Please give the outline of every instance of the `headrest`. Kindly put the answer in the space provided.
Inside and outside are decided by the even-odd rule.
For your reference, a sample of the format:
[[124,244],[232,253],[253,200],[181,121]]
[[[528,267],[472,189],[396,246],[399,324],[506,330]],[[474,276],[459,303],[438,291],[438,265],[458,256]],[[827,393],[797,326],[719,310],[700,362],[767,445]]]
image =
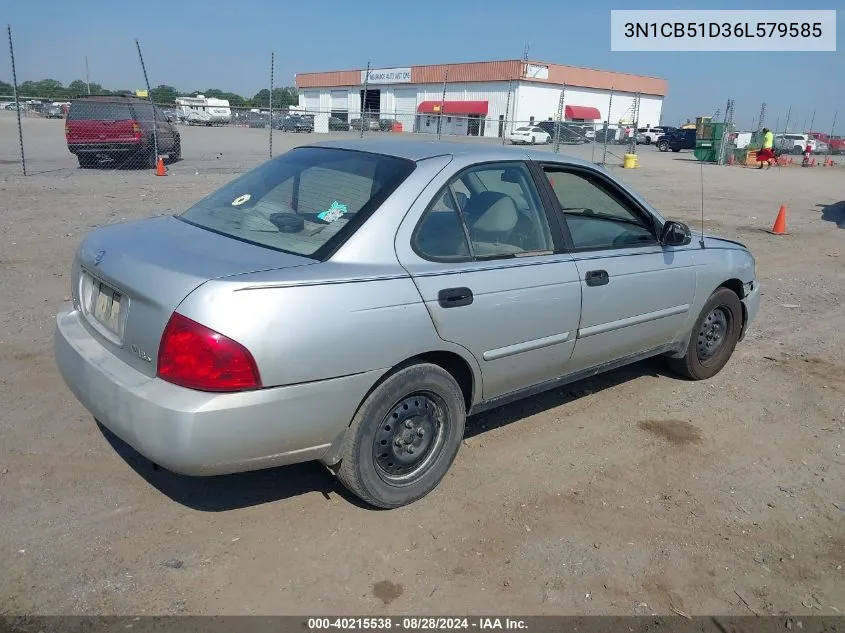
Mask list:
[[470,208],[467,213],[473,218],[472,229],[480,231],[494,233],[503,233],[512,230],[518,222],[519,218],[515,203],[512,198],[503,193],[486,191],[470,198]]

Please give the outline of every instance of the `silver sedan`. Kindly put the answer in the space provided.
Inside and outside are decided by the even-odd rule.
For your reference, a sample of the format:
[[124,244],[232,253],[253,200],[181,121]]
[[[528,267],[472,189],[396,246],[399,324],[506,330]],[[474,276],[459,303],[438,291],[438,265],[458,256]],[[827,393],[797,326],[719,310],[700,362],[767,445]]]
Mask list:
[[245,471],[311,460],[322,461],[356,496],[377,507],[397,507],[417,500],[436,488],[461,447],[466,415],[652,356],[662,355],[680,375],[704,380],[721,371],[757,313],[760,294],[753,255],[739,243],[694,234],[683,223],[666,219],[643,198],[595,164],[545,152],[413,140],[377,139],[318,143],[294,149],[237,178],[181,214],[106,226],[87,234],[72,263],[72,305],[58,315],[54,356],[66,383],[95,419],[153,462],[182,475],[209,475]]

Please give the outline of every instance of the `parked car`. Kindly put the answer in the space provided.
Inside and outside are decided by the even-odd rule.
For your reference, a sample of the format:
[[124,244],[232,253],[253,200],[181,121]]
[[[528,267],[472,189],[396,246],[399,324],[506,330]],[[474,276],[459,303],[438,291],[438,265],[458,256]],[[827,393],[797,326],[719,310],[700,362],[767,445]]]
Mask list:
[[663,153],[670,150],[677,153],[682,150],[694,150],[696,146],[696,129],[682,129],[674,128],[665,134],[658,137],[656,144],[657,149]]
[[286,116],[281,118],[277,126],[278,130],[290,132],[314,132],[314,118],[296,115],[291,116]]
[[156,132],[158,155],[167,155],[171,163],[181,159],[181,137],[174,124],[168,121],[162,111],[144,99],[131,96],[85,96],[71,102],[65,125],[65,134],[69,151],[76,156],[81,167],[92,167],[102,158],[129,165],[135,165],[150,168],[155,167],[157,159],[153,134],[154,128]]
[[386,119],[379,119],[379,130],[388,132],[392,131],[393,127],[397,122],[395,119]]
[[64,115],[62,108],[59,106],[50,106],[44,110],[42,114],[46,118],[56,118],[61,119]]
[[643,144],[649,145],[656,142],[659,137],[667,133],[671,129],[665,126],[647,126],[638,128],[637,133],[643,135]]
[[20,104],[12,102],[12,103],[7,104],[5,107],[6,110],[16,110],[21,109],[19,110],[24,111],[26,108],[25,104]]
[[465,416],[648,357],[663,355],[674,370],[693,381],[713,377],[724,367],[756,316],[761,295],[753,255],[738,242],[693,234],[686,224],[668,219],[608,171],[586,161],[538,150],[517,153],[503,147],[384,138],[323,142],[294,149],[241,176],[181,213],[95,228],[81,242],[71,266],[72,304],[58,314],[53,353],[66,384],[97,421],[159,466],[187,475],[214,475],[319,459],[349,490],[371,505],[388,508],[411,503],[432,491],[447,472],[462,444]]
[[788,133],[774,135],[773,144],[776,153],[790,153],[795,155],[799,155],[803,154],[808,144],[810,145],[812,151],[816,151],[816,141],[812,139],[806,134]]
[[[365,127],[365,131],[380,131],[380,124],[378,118],[372,118],[368,116],[365,120],[366,120]],[[355,118],[350,120],[349,129],[352,130],[361,130],[362,128],[361,118]]]
[[507,139],[513,144],[545,144],[551,141],[551,136],[543,128],[536,126],[520,126],[507,135]]
[[343,120],[342,118],[334,116],[330,116],[328,123],[328,129],[331,131],[348,131],[350,128],[349,123]]
[[536,126],[540,128],[548,134],[553,141],[559,127],[559,139],[561,143],[570,144],[577,144],[590,142],[590,138],[594,135],[592,126],[573,122],[547,120],[539,122]]
[[819,148],[818,152],[825,151],[829,148],[831,153],[836,154],[840,154],[845,153],[845,139],[840,136],[831,136],[825,133],[815,132],[810,132],[809,135],[819,143],[823,143],[829,147],[822,150]]

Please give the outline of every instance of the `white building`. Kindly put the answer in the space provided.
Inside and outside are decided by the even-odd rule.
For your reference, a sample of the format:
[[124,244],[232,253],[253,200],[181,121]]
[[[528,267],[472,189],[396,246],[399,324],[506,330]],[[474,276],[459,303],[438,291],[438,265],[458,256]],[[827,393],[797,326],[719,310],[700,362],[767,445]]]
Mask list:
[[[405,131],[436,133],[439,125],[445,134],[497,137],[520,125],[557,118],[563,93],[563,119],[616,127],[638,123],[639,127],[654,126],[660,124],[663,99],[668,89],[667,81],[659,78],[530,61],[510,60],[379,69],[357,70],[305,73],[296,75],[300,106],[315,115],[315,131],[327,131],[330,116],[347,122],[361,117],[362,106],[368,117],[397,120]],[[635,113],[636,96],[639,95],[639,112]]]

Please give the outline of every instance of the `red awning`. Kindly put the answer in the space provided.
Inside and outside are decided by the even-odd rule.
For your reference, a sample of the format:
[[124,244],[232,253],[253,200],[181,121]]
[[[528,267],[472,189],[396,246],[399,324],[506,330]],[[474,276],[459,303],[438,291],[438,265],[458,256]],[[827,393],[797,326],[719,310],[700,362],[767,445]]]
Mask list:
[[595,120],[601,120],[601,115],[599,110],[593,107],[581,106],[570,106],[568,104],[565,108],[565,118],[572,119]]
[[423,101],[418,106],[418,113],[428,113],[454,115],[468,115],[472,114],[487,115],[488,111],[488,101]]

